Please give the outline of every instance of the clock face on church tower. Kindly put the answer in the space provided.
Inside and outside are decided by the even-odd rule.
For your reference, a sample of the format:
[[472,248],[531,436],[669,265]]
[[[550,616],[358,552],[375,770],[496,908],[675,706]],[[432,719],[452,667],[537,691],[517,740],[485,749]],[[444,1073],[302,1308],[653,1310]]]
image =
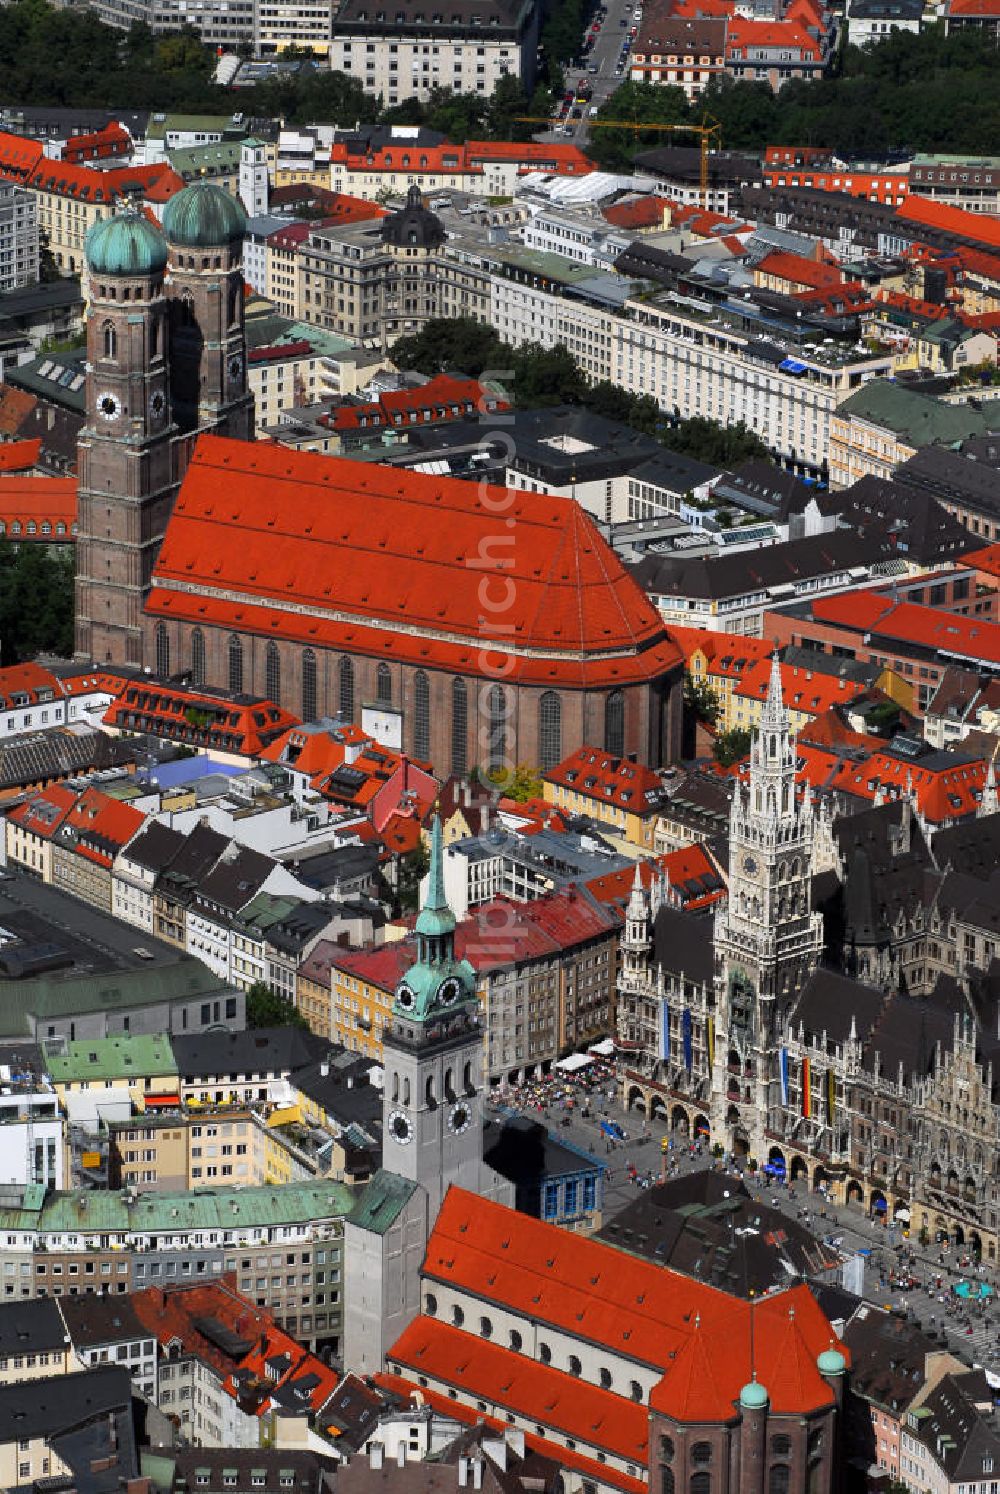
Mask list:
[[98,413],[103,420],[110,421],[115,419],[121,414],[122,408],[121,402],[117,395],[109,391],[97,394],[96,406]]
[[412,1140],[413,1132],[411,1121],[403,1111],[395,1110],[390,1113],[388,1120],[389,1131],[393,1139],[400,1145],[406,1145]]
[[164,393],[159,390],[154,390],[149,399],[149,409],[151,418],[157,422],[162,419],[166,406],[166,401]]
[[243,368],[243,363],[242,356],[238,353],[234,353],[229,357],[227,367],[230,382],[234,384],[238,382],[241,376]]
[[472,1121],[472,1113],[470,1107],[462,1101],[454,1105],[449,1112],[447,1120],[448,1129],[454,1135],[460,1135],[467,1131]]

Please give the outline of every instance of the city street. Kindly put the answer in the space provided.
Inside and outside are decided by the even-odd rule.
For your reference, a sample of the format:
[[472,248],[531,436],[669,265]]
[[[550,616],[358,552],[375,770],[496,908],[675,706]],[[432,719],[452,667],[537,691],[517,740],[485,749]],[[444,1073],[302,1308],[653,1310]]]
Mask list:
[[[751,1195],[802,1221],[819,1237],[835,1240],[844,1258],[866,1251],[865,1298],[881,1307],[907,1313],[929,1334],[947,1333],[949,1347],[964,1360],[1000,1373],[1000,1306],[995,1295],[985,1307],[959,1302],[952,1289],[959,1280],[998,1286],[997,1272],[984,1267],[982,1275],[961,1250],[921,1246],[915,1236],[906,1239],[898,1225],[886,1226],[866,1218],[856,1206],[835,1205],[798,1183],[791,1187],[733,1168],[733,1176],[742,1175]],[[550,1082],[546,1090],[505,1092],[497,1110],[525,1114],[546,1124],[555,1135],[600,1160],[609,1170],[604,1193],[605,1222],[631,1202],[645,1178],[660,1179],[665,1166],[680,1174],[724,1164],[712,1158],[708,1145],[674,1134],[674,1145],[664,1152],[660,1143],[671,1136],[666,1122],[623,1111],[614,1083],[586,1095],[565,1085],[562,1098],[556,1097],[559,1086]],[[889,1290],[889,1271],[903,1271],[904,1265],[920,1285],[908,1290]],[[624,1141],[610,1143],[599,1128],[602,1119],[617,1123],[627,1135]],[[636,1168],[637,1180],[629,1181],[630,1164]]]
[[[600,108],[627,77],[627,68],[620,74],[615,71],[620,62],[623,43],[631,38],[631,30],[641,22],[641,1],[632,4],[625,0],[606,0],[607,14],[596,34],[587,31],[592,37],[591,47],[586,56],[578,55],[575,61],[583,66],[564,64],[565,91],[574,90],[582,78],[593,92],[590,100],[584,105],[573,104],[565,116],[549,129],[540,129],[535,138],[545,141],[557,139],[571,140],[582,148],[587,144],[592,109]],[[571,108],[581,108],[581,117],[577,119],[571,117]],[[600,14],[598,9],[592,18],[591,26]],[[583,48],[585,37],[581,37],[579,46]]]

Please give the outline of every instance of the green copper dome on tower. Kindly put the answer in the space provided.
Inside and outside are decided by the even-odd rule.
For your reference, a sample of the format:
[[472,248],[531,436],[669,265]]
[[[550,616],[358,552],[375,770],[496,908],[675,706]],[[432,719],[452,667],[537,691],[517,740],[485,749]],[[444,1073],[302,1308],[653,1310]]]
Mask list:
[[769,1398],[766,1388],[754,1379],[743,1386],[739,1398],[741,1407],[750,1410],[760,1410],[767,1406]]
[[447,902],[445,893],[442,831],[440,817],[436,815],[433,822],[427,893],[416,921],[418,958],[397,986],[393,1006],[394,1015],[412,1022],[424,1023],[450,1018],[452,1014],[478,1007],[474,970],[469,961],[456,958],[454,949],[455,917]]
[[240,201],[219,187],[209,182],[195,182],[168,200],[163,213],[163,232],[172,245],[201,248],[225,245],[242,239],[246,234],[247,218]]
[[845,1373],[847,1366],[845,1357],[838,1351],[834,1349],[829,1349],[818,1355],[817,1367],[821,1375],[828,1377],[838,1376]]
[[128,211],[98,220],[87,233],[84,248],[88,268],[92,275],[151,275],[165,270],[168,256],[166,243],[161,233],[140,212]]

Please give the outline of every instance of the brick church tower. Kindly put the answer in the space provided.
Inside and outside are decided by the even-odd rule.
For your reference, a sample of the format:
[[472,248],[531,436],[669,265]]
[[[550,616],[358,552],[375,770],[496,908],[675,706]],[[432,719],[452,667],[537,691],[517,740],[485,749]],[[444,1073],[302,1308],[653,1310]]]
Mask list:
[[171,392],[174,417],[181,431],[206,430],[243,440],[254,439],[253,398],[247,387],[242,248],[247,219],[239,201],[211,183],[196,183],[169,200],[163,213],[163,231],[169,247],[170,275],[168,286],[171,342]]
[[79,439],[76,610],[76,653],[99,664],[151,665],[144,655],[143,610],[155,562],[197,431],[206,430],[250,441],[254,433],[253,395],[247,388],[241,251],[246,222],[240,203],[212,184],[199,183],[178,193],[166,206],[163,234],[138,211],[125,211],[96,223],[85,245],[90,293],[87,327],[86,420]]
[[87,336],[86,418],[78,443],[78,518],[76,602],[76,651],[97,663],[141,664],[143,603],[176,491],[173,444],[176,433],[170,414],[167,315],[164,281],[168,250],[160,233],[140,213],[125,212],[99,222],[89,234],[86,248],[90,288]]

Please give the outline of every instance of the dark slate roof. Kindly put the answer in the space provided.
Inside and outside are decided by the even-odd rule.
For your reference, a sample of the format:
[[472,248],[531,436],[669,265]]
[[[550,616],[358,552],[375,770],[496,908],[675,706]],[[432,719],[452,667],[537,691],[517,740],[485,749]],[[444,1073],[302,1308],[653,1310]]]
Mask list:
[[17,737],[0,746],[0,788],[11,789],[56,780],[83,773],[128,764],[133,761],[135,748],[125,740],[113,739],[102,732],[73,733],[53,731],[31,736]]
[[66,1297],[61,1300],[63,1314],[74,1348],[88,1347],[147,1338],[151,1335],[137,1315],[127,1296],[106,1297],[90,1294],[84,1296]]
[[272,858],[251,848],[232,842],[214,864],[199,880],[195,895],[204,902],[234,914],[240,911],[259,891],[276,865]]
[[870,1072],[875,1071],[876,1055],[881,1072],[894,1078],[901,1065],[905,1075],[922,1075],[928,1072],[933,1061],[935,1047],[939,1042],[944,1053],[950,1052],[953,1044],[955,1012],[961,1007],[965,1011],[965,1004],[958,987],[939,982],[932,997],[927,999],[891,992],[885,996],[884,1003],[863,1054],[863,1066]]
[[819,1037],[825,1031],[829,1042],[842,1043],[849,1037],[853,1018],[858,1038],[865,1042],[879,1017],[885,997],[883,992],[825,968],[818,968],[808,977],[789,1015],[789,1023],[796,1032],[801,1024],[807,1036]]
[[721,599],[850,567],[872,564],[884,554],[885,546],[881,536],[854,534],[845,529],[789,541],[757,550],[713,556],[655,555],[644,557],[631,571],[641,587],[652,595]]
[[989,880],[1000,863],[1000,813],[982,818],[967,818],[934,834],[932,844],[935,859],[942,870],[950,867],[980,879]]
[[925,1355],[939,1351],[939,1345],[911,1323],[894,1313],[888,1313],[869,1304],[861,1304],[846,1326],[843,1337],[851,1355],[851,1383],[853,1393],[895,1413],[906,1407],[924,1383]]
[[974,535],[944,508],[931,493],[919,490],[901,481],[889,481],[868,474],[849,488],[827,497],[823,507],[838,514],[840,522],[853,532],[890,536],[897,548],[905,547],[906,554],[921,564],[934,564],[959,557],[981,546],[981,538]]
[[[174,1464],[174,1488],[179,1491],[199,1488],[214,1494],[231,1484],[223,1482],[223,1471],[234,1470],[237,1477],[236,1488],[243,1492],[255,1488],[265,1494],[319,1494],[328,1486],[327,1476],[337,1464],[334,1458],[327,1458],[309,1450],[262,1447],[246,1449],[223,1447],[200,1446],[193,1448],[176,1448],[169,1455]],[[289,1485],[286,1478],[290,1474],[295,1482]],[[208,1474],[208,1484],[202,1480],[202,1474]]]
[[656,440],[623,424],[592,413],[581,406],[558,405],[550,408],[521,410],[505,418],[504,435],[510,454],[510,464],[519,471],[561,487],[580,481],[597,480],[627,472],[656,457],[661,449]]
[[598,1231],[598,1238],[742,1298],[759,1295],[770,1288],[787,1285],[791,1276],[801,1276],[834,1268],[838,1253],[822,1244],[803,1225],[750,1196],[743,1184],[725,1174],[703,1171],[674,1178],[642,1192]]
[[719,469],[661,445],[654,454],[634,468],[630,475],[637,479],[665,489],[673,493],[684,495],[715,477]]
[[357,1125],[369,1136],[380,1140],[382,1125],[382,1092],[371,1084],[368,1076],[372,1066],[371,1060],[342,1049],[332,1048],[324,1057],[316,1059],[297,1069],[295,1075],[295,1086],[317,1104],[342,1127]]
[[951,499],[970,506],[983,513],[994,516],[1000,515],[1000,481],[996,468],[1000,461],[993,463],[983,459],[973,460],[967,455],[939,446],[923,447],[897,470],[898,479],[912,488],[918,488],[943,499]]
[[490,1166],[515,1184],[576,1173],[587,1168],[598,1169],[596,1158],[583,1156],[576,1148],[565,1144],[542,1123],[525,1116],[516,1116],[502,1121],[488,1120],[484,1128],[484,1158]]
[[733,472],[725,474],[715,489],[715,494],[761,515],[785,517],[792,512],[801,512],[817,495],[815,487],[766,461],[756,459],[744,463]]
[[714,977],[713,924],[710,916],[688,913],[665,904],[659,911],[654,921],[652,958],[654,967],[661,966],[665,972],[681,975],[694,982],[711,986]]
[[[977,1483],[983,1480],[984,1464],[989,1459],[995,1468],[1000,1458],[1000,1431],[994,1414],[984,1415],[975,1404],[984,1393],[982,1377],[977,1371],[944,1375],[922,1404],[922,1412],[915,1435],[928,1447],[935,1458],[944,1468],[951,1484],[970,1479]],[[993,1392],[986,1386],[985,1394],[992,1403]]]
[[168,880],[173,883],[184,883],[197,884],[223,853],[229,843],[226,837],[205,824],[199,824],[184,838],[184,842],[166,870]]
[[138,1475],[138,1461],[131,1411],[131,1382],[128,1370],[114,1366],[99,1366],[73,1376],[71,1382],[62,1376],[0,1386],[0,1442],[11,1445],[22,1439],[45,1438],[69,1468],[76,1494],[118,1494],[124,1484]]
[[326,1040],[309,1031],[296,1027],[274,1027],[236,1031],[226,1030],[173,1036],[171,1042],[179,1073],[189,1078],[210,1075],[255,1073],[286,1076],[301,1067],[310,1064],[331,1047]]
[[61,1354],[65,1348],[65,1331],[57,1303],[52,1297],[5,1302],[0,1308],[0,1358],[8,1359],[15,1355],[51,1352]]
[[129,843],[127,850],[128,859],[153,872],[161,872],[180,851],[186,839],[183,835],[169,826],[153,819],[148,819],[140,830],[138,835]]

